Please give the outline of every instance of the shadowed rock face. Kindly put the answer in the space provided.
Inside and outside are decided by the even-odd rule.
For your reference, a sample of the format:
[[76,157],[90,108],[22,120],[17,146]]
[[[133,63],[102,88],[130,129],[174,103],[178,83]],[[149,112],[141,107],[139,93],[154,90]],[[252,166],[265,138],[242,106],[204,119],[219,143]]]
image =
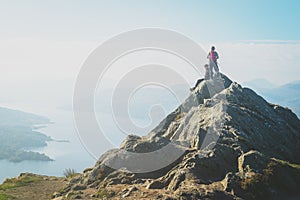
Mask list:
[[[165,198],[197,199],[206,198],[236,199],[241,198],[251,199],[260,198],[296,197],[300,195],[296,188],[299,184],[300,170],[299,165],[289,163],[300,163],[300,121],[291,110],[269,103],[250,89],[242,87],[222,74],[220,79],[203,81],[177,109],[171,113],[155,128],[148,135],[141,137],[132,135],[128,136],[118,149],[110,150],[102,156],[91,170],[85,173],[71,184],[84,184],[90,187],[100,187],[111,186],[119,184],[136,185],[150,189],[159,189],[163,191],[173,191],[170,195],[166,195]],[[284,188],[285,183],[290,184],[291,188]],[[65,193],[69,192],[72,185],[65,189]],[[113,166],[119,166],[115,170]]]

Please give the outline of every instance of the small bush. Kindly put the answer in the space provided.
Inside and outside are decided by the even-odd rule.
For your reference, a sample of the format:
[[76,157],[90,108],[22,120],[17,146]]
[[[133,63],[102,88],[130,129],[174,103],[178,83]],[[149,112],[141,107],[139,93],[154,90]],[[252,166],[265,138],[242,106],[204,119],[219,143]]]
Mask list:
[[7,200],[12,199],[16,199],[16,198],[10,195],[8,195],[0,193],[0,200]]
[[4,190],[19,187],[24,186],[30,183],[41,181],[42,179],[41,177],[28,175],[24,175],[17,178],[6,179],[3,183],[4,184],[0,185],[0,190]]
[[68,168],[69,169],[65,169],[63,173],[66,178],[71,178],[76,176],[77,174],[74,169]]

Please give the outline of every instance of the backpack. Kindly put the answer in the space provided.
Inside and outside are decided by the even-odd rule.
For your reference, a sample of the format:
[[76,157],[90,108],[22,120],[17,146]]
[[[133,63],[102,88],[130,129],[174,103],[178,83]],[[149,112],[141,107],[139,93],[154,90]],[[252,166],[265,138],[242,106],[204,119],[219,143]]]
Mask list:
[[217,61],[217,53],[215,51],[211,51],[210,54],[210,59],[215,62]]

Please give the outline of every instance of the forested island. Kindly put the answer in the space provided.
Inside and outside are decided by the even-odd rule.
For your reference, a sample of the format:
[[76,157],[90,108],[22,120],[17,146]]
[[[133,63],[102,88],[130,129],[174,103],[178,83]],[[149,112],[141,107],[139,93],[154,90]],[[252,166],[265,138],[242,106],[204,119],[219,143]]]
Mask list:
[[37,131],[36,126],[41,126],[50,123],[50,120],[44,117],[33,114],[15,110],[0,107],[0,160],[4,159],[13,162],[20,162],[26,160],[51,161],[53,160],[45,154],[32,151],[28,150],[29,149],[47,146],[47,141],[53,140],[48,136]]

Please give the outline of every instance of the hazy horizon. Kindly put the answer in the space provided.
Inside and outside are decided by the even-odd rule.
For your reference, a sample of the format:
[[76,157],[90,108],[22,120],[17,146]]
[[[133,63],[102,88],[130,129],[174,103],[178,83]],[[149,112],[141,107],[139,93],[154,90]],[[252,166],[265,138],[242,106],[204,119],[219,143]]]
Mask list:
[[[126,1],[91,1],[87,4],[83,1],[45,1],[41,2],[33,0],[25,1],[16,0],[14,1],[0,1],[0,23],[2,27],[0,35],[0,60],[1,74],[0,87],[1,91],[0,100],[1,105],[15,105],[20,109],[28,111],[27,107],[41,106],[48,107],[64,106],[71,104],[74,83],[82,65],[93,50],[106,40],[118,34],[135,29],[146,27],[155,27],[172,30],[183,34],[190,38],[203,47],[204,51],[208,52],[211,45],[215,45],[220,57],[220,70],[234,81],[241,83],[260,78],[266,79],[279,86],[299,79],[300,70],[298,60],[300,54],[299,21],[298,2],[289,3],[277,1],[264,2],[258,1],[245,2],[235,1],[214,1],[214,10],[209,9],[212,3],[203,1],[190,1],[183,3],[179,1],[167,1],[159,2],[130,0]],[[191,87],[200,76],[191,73],[188,81]],[[139,57],[139,55],[132,55],[131,61],[142,62],[145,57]],[[108,77],[110,84],[118,81],[118,77],[113,74]],[[202,72],[203,66],[197,66]],[[273,13],[283,13],[278,15]],[[106,87],[111,87],[108,83]]]
[[[52,123],[40,129],[33,129],[30,123],[23,127],[13,123],[5,123],[1,128],[2,153],[9,152],[8,156],[20,155],[15,158],[3,157],[0,161],[0,182],[8,177],[13,177],[25,171],[48,175],[62,176],[64,169],[71,168],[81,173],[86,167],[94,165],[99,156],[109,149],[118,147],[128,134],[142,136],[148,133],[185,100],[196,81],[204,76],[204,64],[208,63],[207,54],[213,44],[220,57],[218,61],[221,73],[244,86],[250,85],[268,101],[292,107],[300,117],[300,86],[275,90],[264,90],[294,82],[300,83],[299,73],[300,41],[300,1],[258,0],[249,1],[231,0],[226,1],[172,0],[157,1],[149,0],[114,0],[110,1],[98,0],[85,1],[81,0],[43,0],[16,0],[6,1],[0,0],[0,67],[1,71],[0,88],[0,106],[48,117]],[[14,148],[10,151],[16,140],[21,139],[26,128],[28,132],[28,144],[32,141],[32,136],[39,131],[42,138],[48,136],[55,140],[39,140],[39,146],[30,146],[23,148],[24,142],[20,142],[20,149]],[[210,123],[208,115],[203,129],[194,128],[200,136]],[[124,35],[133,30],[144,33],[126,37],[114,37]],[[40,160],[22,157],[20,153],[29,153],[33,158],[36,152]],[[83,70],[86,62],[93,70],[88,73]],[[112,46],[101,44],[113,38]],[[95,53],[98,47],[107,47],[99,54]],[[174,118],[181,120],[183,111]],[[2,122],[10,115],[3,113]],[[85,77],[76,85],[77,77]],[[55,161],[39,161],[48,157]],[[203,122],[197,121],[191,127],[197,126]],[[54,139],[67,140],[70,142],[58,142]],[[73,103],[78,110],[73,111]],[[9,162],[20,159],[18,163]],[[15,118],[21,117],[15,112]],[[10,118],[10,122],[18,121]],[[120,94],[114,95],[115,90]]]

